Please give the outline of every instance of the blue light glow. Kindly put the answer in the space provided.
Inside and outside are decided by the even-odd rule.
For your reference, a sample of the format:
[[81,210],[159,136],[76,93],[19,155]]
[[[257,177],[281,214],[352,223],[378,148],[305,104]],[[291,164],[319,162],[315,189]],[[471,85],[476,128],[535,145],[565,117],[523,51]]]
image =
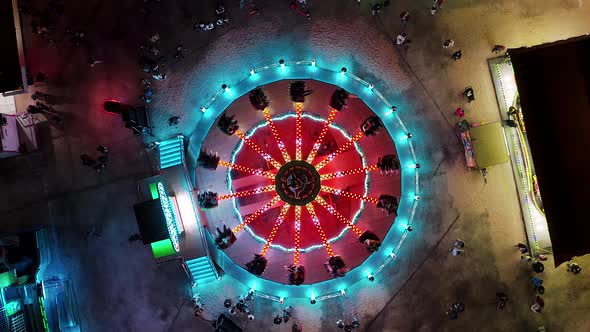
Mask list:
[[[381,115],[387,130],[392,139],[409,132],[400,118],[398,112],[391,112],[392,105],[383,95],[367,82],[351,73],[342,76],[339,70],[333,70],[321,67],[309,60],[297,62],[290,62],[286,69],[275,62],[272,64],[253,69],[255,73],[247,76],[245,70],[243,79],[233,83],[235,89],[234,98],[258,86],[257,80],[262,80],[267,84],[286,79],[313,79],[342,87],[355,94],[367,104],[375,114]],[[409,171],[402,172],[402,193],[409,191],[413,192],[402,196],[400,200],[399,218],[395,219],[395,227],[391,229],[383,240],[384,248],[384,258],[380,255],[372,255],[358,267],[358,273],[355,268],[343,278],[350,287],[367,276],[362,272],[368,268],[369,272],[381,263],[381,267],[372,272],[376,275],[384,271],[383,266],[394,260],[407,236],[407,225],[412,224],[419,201],[416,196],[419,191],[419,173],[416,167],[417,158],[412,139],[394,140],[404,171],[410,164]],[[344,285],[340,284],[341,280],[326,280],[333,292],[324,294],[316,294],[313,285],[302,285],[293,289],[289,296],[313,298],[317,296],[320,300],[325,296],[329,298],[340,295],[340,289],[344,289]],[[216,98],[217,95],[210,98],[208,103],[204,103],[208,110],[202,117],[198,127],[212,128],[215,120],[227,106],[228,98]],[[242,282],[250,288],[257,289],[261,287],[273,293],[286,295],[281,286],[277,287],[276,283],[250,275],[241,277]],[[232,162],[235,161],[235,153],[244,145],[240,140],[232,154]],[[202,140],[196,141],[193,147],[197,152],[202,147]],[[229,186],[231,179],[228,170],[227,177]],[[343,232],[338,237],[329,241],[334,241],[343,235]],[[271,300],[278,301],[275,294]],[[367,100],[366,96],[372,99],[376,98],[379,100]],[[363,165],[366,165],[364,157],[362,155]],[[368,187],[368,177],[364,183]],[[294,251],[286,248],[282,248],[286,251]],[[262,243],[265,239],[257,238]],[[326,122],[322,118],[317,121]],[[238,221],[242,220],[238,213]],[[280,249],[273,245],[274,249]],[[245,229],[250,232],[249,227]]]

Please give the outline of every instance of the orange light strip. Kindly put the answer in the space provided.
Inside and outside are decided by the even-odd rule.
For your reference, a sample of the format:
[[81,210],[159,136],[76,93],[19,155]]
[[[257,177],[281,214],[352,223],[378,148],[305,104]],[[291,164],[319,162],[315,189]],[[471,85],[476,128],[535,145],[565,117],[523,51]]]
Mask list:
[[321,191],[338,195],[346,197],[365,201],[366,202],[377,204],[378,203],[378,199],[373,197],[364,196],[334,188],[322,185],[321,187]]
[[269,209],[279,201],[280,201],[280,197],[277,195],[270,201],[263,206],[253,214],[248,217],[241,223],[233,229],[232,230],[234,234],[240,231],[251,222],[261,215]]
[[266,192],[274,191],[275,190],[275,186],[276,185],[272,184],[267,186],[261,187],[254,189],[237,192],[231,194],[223,195],[219,196],[218,200],[220,201],[232,198],[236,198],[241,197],[253,195]]
[[295,224],[294,222],[295,230],[295,248],[294,261],[294,265],[299,265],[300,259],[300,242],[301,238],[300,234],[301,228],[301,206],[295,206]]
[[295,104],[296,110],[296,154],[295,159],[297,160],[301,160],[302,158],[302,108],[303,104],[301,103],[297,103]]
[[365,135],[362,131],[360,131],[352,137],[349,141],[342,145],[334,152],[315,166],[318,171],[326,165],[331,161],[338,155],[346,150],[350,147],[361,138]]
[[279,148],[284,159],[285,163],[289,162],[291,159],[286,149],[284,144],[281,139],[277,128],[272,119],[268,108],[265,108],[263,111],[264,116],[270,127],[272,136],[273,136]]
[[275,178],[275,174],[271,173],[272,172],[263,171],[259,169],[255,169],[248,167],[236,164],[234,164],[221,160],[220,159],[219,164],[219,165],[232,169],[234,169],[242,172],[265,177],[265,178],[274,180]]
[[279,227],[284,221],[286,215],[289,210],[290,206],[289,204],[285,204],[282,208],[280,213],[269,235],[266,240],[266,242],[260,254],[263,256],[265,256],[269,249],[271,244],[275,237]]
[[267,153],[257,144],[246,136],[246,134],[239,130],[236,130],[235,134],[241,139],[250,147],[266,160],[268,162],[278,169],[282,166],[281,165],[278,161],[275,160]]
[[341,214],[333,207],[326,202],[322,197],[318,195],[315,200],[317,202],[325,208],[325,209],[339,220],[345,224],[354,232],[359,236],[363,234],[363,231],[353,224],[345,217]]
[[378,166],[376,165],[372,165],[366,167],[337,172],[333,173],[325,174],[321,175],[321,180],[329,180],[335,178],[339,178],[344,176],[362,173],[365,173],[369,171],[373,171],[378,170]]
[[325,248],[328,253],[330,257],[336,256],[335,255],[330,244],[329,243],[326,235],[314,210],[313,203],[310,203],[306,205],[306,208],[310,215],[311,215],[312,221],[316,228],[319,234]]
[[317,154],[318,151],[323,141],[323,140],[329,129],[330,125],[338,112],[336,109],[332,109],[323,128],[322,129],[316,141],[312,147],[312,149],[306,160],[307,163],[312,163],[313,160]]

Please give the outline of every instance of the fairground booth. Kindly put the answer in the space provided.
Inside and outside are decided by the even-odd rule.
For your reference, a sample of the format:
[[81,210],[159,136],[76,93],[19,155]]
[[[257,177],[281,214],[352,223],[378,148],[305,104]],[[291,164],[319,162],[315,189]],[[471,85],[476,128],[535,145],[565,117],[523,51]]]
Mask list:
[[590,243],[586,236],[590,230],[587,220],[584,201],[590,192],[590,176],[586,170],[590,158],[585,150],[590,144],[588,125],[590,121],[590,37],[583,36],[553,43],[507,50],[508,56],[490,60],[489,63],[503,120],[528,237],[535,255],[553,253],[556,266],[590,252]]

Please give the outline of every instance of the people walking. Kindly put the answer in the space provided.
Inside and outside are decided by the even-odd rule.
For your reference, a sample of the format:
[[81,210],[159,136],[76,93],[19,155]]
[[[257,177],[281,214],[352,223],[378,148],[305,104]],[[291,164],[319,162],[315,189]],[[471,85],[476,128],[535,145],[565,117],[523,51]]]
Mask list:
[[410,17],[410,16],[409,12],[405,11],[402,11],[400,14],[401,24],[402,22],[402,28],[405,29],[408,21]]
[[496,306],[498,310],[502,310],[508,302],[509,298],[505,293],[501,292],[497,292],[496,295],[495,300]]
[[457,256],[462,254],[464,250],[463,249],[465,245],[465,244],[462,240],[458,239],[456,239],[453,244],[451,248],[449,249],[450,253],[454,256]]
[[90,66],[90,67],[94,67],[97,64],[103,62],[98,60],[97,60],[91,57],[89,57],[88,56],[87,61]]
[[465,113],[463,109],[460,107],[458,107],[455,112],[455,115],[460,118],[464,117]]
[[492,48],[492,52],[497,54],[503,51],[504,49],[505,51],[505,46],[501,45],[496,45]]
[[433,17],[436,13],[437,9],[436,5],[433,5],[431,8],[430,12]]
[[372,15],[374,16],[380,13],[382,9],[382,5],[378,3],[372,6]]
[[573,262],[567,264],[567,270],[568,272],[572,272],[574,274],[579,274],[582,270],[582,269],[577,263]]
[[448,48],[452,48],[455,42],[451,39],[447,39],[447,40],[443,42],[443,48],[448,49]]
[[520,249],[519,250],[521,254],[525,254],[529,252],[528,247],[526,244],[520,243],[518,243],[514,246]]
[[535,276],[531,278],[531,281],[535,287],[536,288],[541,287],[543,283],[543,280],[540,278],[536,276]]
[[100,145],[97,147],[97,151],[103,154],[107,154],[109,153],[109,149],[106,146]]
[[451,58],[455,61],[459,60],[460,58],[461,60],[462,55],[462,51],[460,50],[458,50],[454,52],[451,56]]
[[403,32],[399,34],[398,34],[396,38],[396,43],[397,45],[401,45],[405,43],[406,41],[406,34],[407,33]]
[[464,311],[465,309],[465,304],[461,302],[454,302],[449,308],[449,309],[446,313],[448,317],[450,320],[454,320],[458,318],[458,315],[459,313]]
[[537,273],[542,273],[544,270],[544,266],[541,262],[537,261],[535,261],[532,265],[533,271]]
[[536,296],[535,304],[534,302],[530,307],[532,311],[537,313],[541,312],[544,307],[544,301],[540,296]]

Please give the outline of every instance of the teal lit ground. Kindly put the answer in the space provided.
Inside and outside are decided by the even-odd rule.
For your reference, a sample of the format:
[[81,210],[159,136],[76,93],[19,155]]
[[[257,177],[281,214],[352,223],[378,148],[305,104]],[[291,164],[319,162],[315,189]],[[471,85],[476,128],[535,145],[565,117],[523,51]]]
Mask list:
[[[25,157],[0,161],[2,190],[2,227],[21,227],[34,224],[52,225],[55,255],[49,275],[70,276],[74,282],[84,331],[210,331],[210,324],[193,316],[186,277],[176,264],[155,264],[150,247],[126,241],[137,229],[131,205],[138,203],[136,181],[152,175],[156,157],[115,118],[105,117],[99,110],[103,99],[114,98],[134,102],[139,94],[136,46],[154,32],[161,32],[161,50],[170,54],[180,39],[191,52],[183,61],[168,65],[169,79],[155,84],[156,97],[150,108],[157,141],[171,138],[180,133],[188,137],[218,111],[203,114],[198,110],[225,84],[235,84],[248,76],[248,70],[284,59],[288,61],[316,58],[318,66],[338,72],[341,67],[373,84],[386,98],[398,106],[405,125],[412,130],[422,167],[420,171],[420,209],[414,219],[414,231],[407,237],[395,261],[391,262],[372,283],[365,278],[353,285],[343,284],[348,295],[310,305],[307,299],[285,299],[295,310],[295,318],[304,324],[304,331],[336,331],[335,321],[358,313],[363,330],[376,331],[534,331],[542,324],[550,331],[588,331],[590,322],[584,315],[589,297],[577,296],[588,288],[588,279],[567,274],[563,266],[553,269],[549,260],[544,273],[546,306],[542,314],[533,314],[529,308],[534,298],[529,267],[521,264],[512,244],[526,239],[510,164],[492,168],[486,187],[478,173],[465,171],[461,146],[453,131],[455,108],[464,106],[469,121],[492,122],[500,118],[487,64],[492,44],[500,43],[510,47],[539,44],[590,32],[590,8],[585,1],[538,2],[522,1],[478,2],[449,2],[433,18],[427,10],[430,3],[395,2],[379,17],[371,17],[368,2],[326,0],[313,3],[313,16],[310,22],[269,1],[259,1],[265,10],[259,17],[240,17],[237,5],[227,4],[233,21],[229,27],[202,34],[192,31],[192,24],[212,11],[204,1],[187,3],[185,7],[163,2],[146,15],[137,12],[136,1],[125,0],[94,7],[91,1],[66,7],[66,15],[75,15],[82,22],[111,22],[87,26],[94,48],[81,47],[73,55],[63,48],[52,48],[30,31],[29,23],[23,24],[25,48],[32,51],[26,57],[31,72],[44,71],[50,79],[48,85],[36,87],[43,92],[72,97],[71,103],[55,106],[67,116],[66,125],[40,124],[42,150]],[[219,295],[235,297],[248,291],[241,281],[226,275],[216,286],[203,290],[207,319],[224,310]],[[288,330],[288,326],[273,326],[271,318],[281,311],[277,302],[257,298],[254,307],[256,321],[243,321],[248,331]],[[112,149],[109,169],[100,177],[80,164],[79,154],[93,152],[100,143]],[[407,29],[412,42],[408,51],[395,49],[390,39],[400,32],[399,14],[404,9],[413,13]],[[460,62],[451,62],[440,43],[452,37],[464,55]],[[505,291],[513,299],[502,313],[488,304],[496,291]],[[468,309],[455,321],[448,321],[444,313],[450,302],[464,301]],[[449,257],[447,249],[456,237],[468,244],[465,257]],[[460,96],[466,84],[475,87],[476,102],[468,105]],[[86,232],[95,224],[103,236],[87,239]],[[166,120],[173,115],[182,116],[179,127],[169,127]],[[90,69],[85,58],[92,55],[104,62]],[[113,11],[125,16],[127,20],[113,22]],[[29,104],[29,95],[17,97],[20,104]],[[585,271],[590,262],[585,256],[579,260]]]

